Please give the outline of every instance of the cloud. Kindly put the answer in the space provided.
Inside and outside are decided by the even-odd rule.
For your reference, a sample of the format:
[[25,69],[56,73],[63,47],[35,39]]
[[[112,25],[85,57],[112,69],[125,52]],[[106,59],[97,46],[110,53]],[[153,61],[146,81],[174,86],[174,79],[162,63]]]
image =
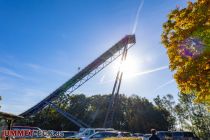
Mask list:
[[15,72],[10,69],[2,67],[0,67],[0,73],[14,77],[22,79],[23,79],[25,78],[21,75]]
[[136,73],[131,76],[132,77],[144,75],[148,74],[159,71],[163,70],[168,69],[168,66],[163,66],[161,67],[160,67],[153,69],[141,72]]
[[45,72],[49,72],[62,76],[66,77],[70,77],[71,75],[65,72],[59,71],[59,70],[47,68],[40,65],[34,64],[30,64],[32,63],[28,64],[25,64],[34,70],[41,72],[41,71]]
[[[156,68],[153,69],[140,72],[133,73],[133,74],[128,77],[125,78],[128,79],[129,79],[134,77],[141,76],[152,73],[167,69],[168,69],[168,66],[164,66]],[[102,80],[104,81],[99,83],[102,84],[108,83],[114,81],[112,80],[106,81]]]
[[144,0],[141,0],[141,3],[139,4],[135,18],[134,25],[133,24],[132,34],[135,34],[138,24],[138,19],[142,8],[144,4]]
[[160,89],[175,82],[175,80],[173,79],[170,80],[164,83],[155,89],[155,93]]

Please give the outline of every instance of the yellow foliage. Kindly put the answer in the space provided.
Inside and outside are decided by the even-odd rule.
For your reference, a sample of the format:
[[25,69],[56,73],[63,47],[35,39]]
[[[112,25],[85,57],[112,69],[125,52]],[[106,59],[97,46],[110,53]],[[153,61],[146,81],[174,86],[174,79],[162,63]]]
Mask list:
[[162,42],[167,50],[168,57],[170,62],[170,69],[175,72],[174,78],[175,78],[179,88],[181,92],[187,94],[196,93],[196,102],[201,103],[205,103],[210,109],[210,0],[198,0],[196,3],[189,2],[187,7],[180,10],[178,8],[172,11],[168,16],[168,21],[163,25]]

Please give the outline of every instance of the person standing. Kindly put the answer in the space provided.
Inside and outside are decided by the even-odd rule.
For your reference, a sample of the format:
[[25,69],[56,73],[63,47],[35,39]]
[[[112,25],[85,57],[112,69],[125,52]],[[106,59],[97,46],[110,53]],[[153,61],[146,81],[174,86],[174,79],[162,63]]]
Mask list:
[[151,129],[152,136],[148,139],[151,140],[160,140],[160,139],[156,134],[156,130],[155,129]]

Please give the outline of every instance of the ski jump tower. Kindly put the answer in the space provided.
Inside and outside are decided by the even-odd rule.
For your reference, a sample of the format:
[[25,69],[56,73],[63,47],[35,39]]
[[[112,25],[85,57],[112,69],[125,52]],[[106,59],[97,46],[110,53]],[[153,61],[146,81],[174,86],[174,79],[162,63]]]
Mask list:
[[[60,95],[65,94],[70,94],[73,92],[98,73],[112,62],[122,55],[121,61],[122,61],[126,60],[127,50],[131,47],[136,43],[135,36],[136,35],[127,35],[119,41],[109,49],[92,62],[66,82],[57,89],[50,94],[45,98],[35,105],[19,115],[23,116],[26,117],[26,116],[30,116],[40,111],[44,108],[50,105],[52,107],[55,109],[65,117],[71,121],[79,127],[89,127],[89,125],[88,125],[72,115],[68,113],[63,111],[52,102],[57,99],[58,99]],[[111,97],[109,105],[108,110],[104,124],[104,127],[111,127],[113,118],[114,111],[112,108],[116,99],[113,98],[118,95],[121,81],[122,77],[122,73],[118,72],[114,86],[112,93],[112,97]],[[111,122],[109,121],[111,116]]]

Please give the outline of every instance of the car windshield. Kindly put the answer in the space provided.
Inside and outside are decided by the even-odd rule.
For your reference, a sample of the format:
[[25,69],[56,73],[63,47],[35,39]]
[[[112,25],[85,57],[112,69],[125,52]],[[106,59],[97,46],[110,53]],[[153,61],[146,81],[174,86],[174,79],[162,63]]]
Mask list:
[[64,137],[74,136],[76,133],[77,132],[62,132],[64,133]]
[[183,133],[181,132],[173,132],[173,136],[178,137],[179,136],[183,136]]
[[124,132],[120,134],[124,137],[130,137],[131,135],[131,134],[127,132]]
[[97,133],[95,134],[89,138],[103,138],[105,136],[104,133]]
[[118,136],[118,133],[107,132],[105,133],[106,137],[114,137]]
[[145,134],[144,137],[150,137],[152,135],[150,134]]
[[12,130],[42,130],[40,128],[36,127],[12,127]]
[[170,132],[159,132],[158,134],[159,136],[168,137],[172,137],[172,133]]
[[186,137],[194,137],[193,133],[189,132],[183,132],[185,138]]

